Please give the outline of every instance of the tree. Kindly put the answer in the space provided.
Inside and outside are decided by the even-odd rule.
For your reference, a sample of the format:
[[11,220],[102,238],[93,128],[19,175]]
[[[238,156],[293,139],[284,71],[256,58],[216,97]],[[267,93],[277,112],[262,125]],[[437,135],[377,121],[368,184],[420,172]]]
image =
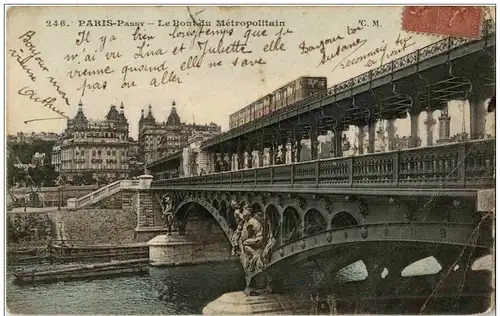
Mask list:
[[79,174],[77,174],[73,176],[73,184],[77,186],[83,185],[84,181],[84,179],[83,175]]
[[44,180],[44,176],[41,168],[29,168],[28,170],[28,174],[35,186],[41,186]]
[[[51,186],[55,177],[55,170],[50,165],[52,153],[52,149],[55,144],[55,141],[47,141],[39,139],[35,139],[30,143],[20,143],[8,144],[7,173],[7,182],[10,186],[15,185],[16,182],[22,180],[28,173],[32,178],[36,185],[46,185]],[[31,163],[33,155],[37,152],[45,154],[44,166],[42,168],[43,170],[28,170],[27,172],[14,166],[19,162],[26,164]],[[46,165],[48,169],[44,169]]]
[[93,173],[91,171],[87,171],[83,173],[84,184],[91,185],[95,183],[95,181]]
[[129,177],[131,178],[138,177],[144,174],[144,165],[142,164],[137,164],[132,168],[130,169],[129,173]]
[[51,186],[55,185],[58,177],[58,173],[55,171],[55,167],[52,165],[45,165],[41,168],[42,170],[42,172],[44,180],[44,186]]

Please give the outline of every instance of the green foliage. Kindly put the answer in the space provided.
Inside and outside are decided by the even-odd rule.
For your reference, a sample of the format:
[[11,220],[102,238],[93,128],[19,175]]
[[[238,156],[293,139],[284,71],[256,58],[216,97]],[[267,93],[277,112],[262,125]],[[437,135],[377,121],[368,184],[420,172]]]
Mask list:
[[42,214],[29,213],[25,214],[13,214],[12,217],[7,218],[7,243],[27,243],[35,241],[47,240],[56,237],[56,228],[55,223],[51,220],[47,214]]
[[73,176],[72,181],[73,185],[80,186],[80,185],[84,185],[84,179],[83,175],[79,174],[75,174],[77,175]]
[[[36,139],[29,143],[21,143],[9,144],[8,148],[7,169],[7,181],[9,186],[13,186],[16,182],[21,181],[31,182],[29,179],[30,176],[36,186],[53,186],[58,175],[51,163],[52,149],[56,142]],[[15,167],[15,164],[20,162],[26,164],[31,163],[33,155],[37,152],[45,154],[44,166],[28,169],[28,171]]]
[[54,166],[50,165],[45,165],[41,167],[31,168],[28,169],[28,173],[31,178],[36,186],[52,186],[56,185],[56,182],[58,175],[54,168]]
[[138,177],[144,174],[144,167],[142,166],[138,166],[130,170],[129,177],[131,178]]
[[85,172],[84,172],[83,176],[83,180],[85,184],[90,185],[94,184],[95,182],[93,175],[93,173],[89,171]]
[[22,163],[31,163],[33,155],[37,152],[41,153],[45,153],[45,164],[51,163],[52,149],[55,144],[55,141],[47,141],[39,139],[35,139],[30,143],[21,143],[9,144],[10,149],[13,155],[17,156]]
[[7,184],[8,186],[12,186],[14,185],[16,181],[20,181],[22,180],[26,181],[27,179],[28,172],[22,169],[16,168],[15,165],[17,161],[13,155],[9,155],[7,158]]

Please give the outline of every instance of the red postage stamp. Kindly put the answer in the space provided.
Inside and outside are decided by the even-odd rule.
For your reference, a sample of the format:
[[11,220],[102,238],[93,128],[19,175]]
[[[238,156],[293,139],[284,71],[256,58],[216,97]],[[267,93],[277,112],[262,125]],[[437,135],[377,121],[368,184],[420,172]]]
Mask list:
[[439,35],[476,38],[481,35],[483,16],[483,10],[481,7],[469,6],[408,6],[404,8],[403,19],[403,24],[402,26],[404,30]]

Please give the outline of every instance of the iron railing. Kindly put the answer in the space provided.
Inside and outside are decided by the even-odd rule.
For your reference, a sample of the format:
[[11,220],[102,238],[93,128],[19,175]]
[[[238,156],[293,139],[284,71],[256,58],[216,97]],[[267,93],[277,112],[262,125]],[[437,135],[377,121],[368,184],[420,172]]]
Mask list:
[[478,188],[495,187],[495,138],[489,139],[447,144],[442,145],[363,155],[310,161],[291,164],[279,165],[223,172],[199,176],[158,180],[153,181],[152,187],[162,187],[197,190],[201,188],[265,188],[269,187],[338,188],[360,188],[364,187],[383,188]]

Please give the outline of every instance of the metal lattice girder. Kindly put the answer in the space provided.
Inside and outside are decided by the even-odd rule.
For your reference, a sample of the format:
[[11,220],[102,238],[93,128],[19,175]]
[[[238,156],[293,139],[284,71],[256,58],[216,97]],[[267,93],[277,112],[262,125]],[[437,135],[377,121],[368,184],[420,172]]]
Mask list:
[[421,102],[428,102],[432,103],[432,101],[445,102],[452,100],[461,100],[466,99],[467,95],[472,90],[472,84],[469,79],[460,77],[454,77],[444,80],[440,81],[429,86],[427,91],[422,91],[420,99]]
[[382,106],[378,109],[375,110],[375,112],[377,119],[400,118],[406,117],[411,108],[412,108],[413,102],[412,98],[408,95],[404,94],[396,94],[398,95],[391,96],[381,100]]
[[[372,116],[372,112],[367,108],[363,108],[355,107],[346,111],[345,115],[342,120],[343,125],[344,124],[357,125],[364,125],[368,124]],[[354,122],[357,122],[354,124],[350,124]]]
[[339,119],[338,119],[335,117],[322,117],[318,119],[318,130],[325,131],[337,129],[339,124]]

